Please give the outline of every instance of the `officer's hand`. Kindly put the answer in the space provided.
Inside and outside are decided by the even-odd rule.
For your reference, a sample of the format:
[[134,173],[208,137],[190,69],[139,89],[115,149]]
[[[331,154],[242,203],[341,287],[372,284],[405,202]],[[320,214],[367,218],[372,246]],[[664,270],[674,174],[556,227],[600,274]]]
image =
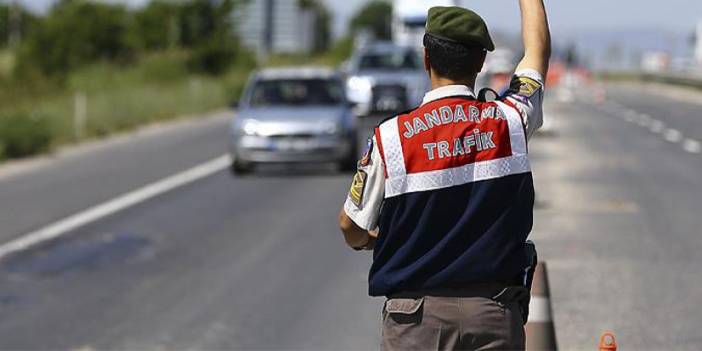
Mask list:
[[369,235],[374,238],[377,238],[379,234],[379,229],[376,228],[375,230],[371,231],[368,232]]

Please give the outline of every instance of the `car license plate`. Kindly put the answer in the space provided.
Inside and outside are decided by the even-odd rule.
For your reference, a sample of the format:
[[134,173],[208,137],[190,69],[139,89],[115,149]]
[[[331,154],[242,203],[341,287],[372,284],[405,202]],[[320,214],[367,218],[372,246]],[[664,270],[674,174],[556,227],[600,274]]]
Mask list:
[[393,111],[401,109],[402,107],[400,100],[398,98],[394,97],[383,96],[377,101],[376,105],[376,109],[379,111]]
[[278,140],[274,145],[274,150],[285,151],[304,151],[309,150],[315,147],[315,143],[311,140],[301,139],[284,139],[282,140]]

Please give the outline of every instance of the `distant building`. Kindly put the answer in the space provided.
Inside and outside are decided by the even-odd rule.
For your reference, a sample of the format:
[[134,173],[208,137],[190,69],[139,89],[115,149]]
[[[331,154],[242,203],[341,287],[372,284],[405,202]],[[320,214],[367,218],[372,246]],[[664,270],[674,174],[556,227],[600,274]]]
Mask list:
[[244,45],[262,55],[272,54],[289,54],[310,53],[314,49],[315,41],[315,32],[316,14],[314,10],[302,8],[300,0],[251,0],[239,8],[235,14],[239,35]]

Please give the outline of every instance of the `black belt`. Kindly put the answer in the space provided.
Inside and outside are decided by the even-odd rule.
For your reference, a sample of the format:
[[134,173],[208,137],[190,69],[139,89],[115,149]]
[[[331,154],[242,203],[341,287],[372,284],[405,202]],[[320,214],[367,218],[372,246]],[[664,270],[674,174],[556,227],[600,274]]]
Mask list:
[[506,288],[514,285],[515,284],[501,283],[487,283],[485,284],[478,284],[453,288],[432,288],[398,292],[387,296],[387,298],[416,298],[428,296],[439,297],[479,297],[492,298],[499,294]]

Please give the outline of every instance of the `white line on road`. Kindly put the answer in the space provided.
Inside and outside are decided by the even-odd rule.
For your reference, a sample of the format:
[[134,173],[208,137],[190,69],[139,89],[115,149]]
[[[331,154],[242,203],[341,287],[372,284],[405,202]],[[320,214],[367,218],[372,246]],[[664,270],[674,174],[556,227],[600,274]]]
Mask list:
[[636,111],[632,110],[627,110],[622,114],[622,118],[626,121],[629,122],[633,122],[638,114],[637,113]]
[[670,128],[665,131],[664,136],[665,140],[670,142],[672,143],[676,143],[680,142],[683,138],[683,136],[681,132],[675,129]]
[[638,115],[638,119],[637,123],[642,127],[647,127],[651,124],[652,118],[648,115],[644,113]]
[[665,126],[666,125],[662,122],[658,120],[652,120],[650,128],[651,132],[655,133],[659,133],[663,131]]
[[102,218],[174,189],[208,176],[227,168],[230,163],[229,155],[223,155],[185,171],[157,181],[103,203],[90,208],[48,225],[33,232],[28,233],[0,246],[0,259],[12,253],[24,250],[38,244],[58,237],[73,230]]
[[683,143],[683,149],[686,151],[690,153],[698,153],[702,152],[702,145],[699,141],[691,139],[686,139]]

